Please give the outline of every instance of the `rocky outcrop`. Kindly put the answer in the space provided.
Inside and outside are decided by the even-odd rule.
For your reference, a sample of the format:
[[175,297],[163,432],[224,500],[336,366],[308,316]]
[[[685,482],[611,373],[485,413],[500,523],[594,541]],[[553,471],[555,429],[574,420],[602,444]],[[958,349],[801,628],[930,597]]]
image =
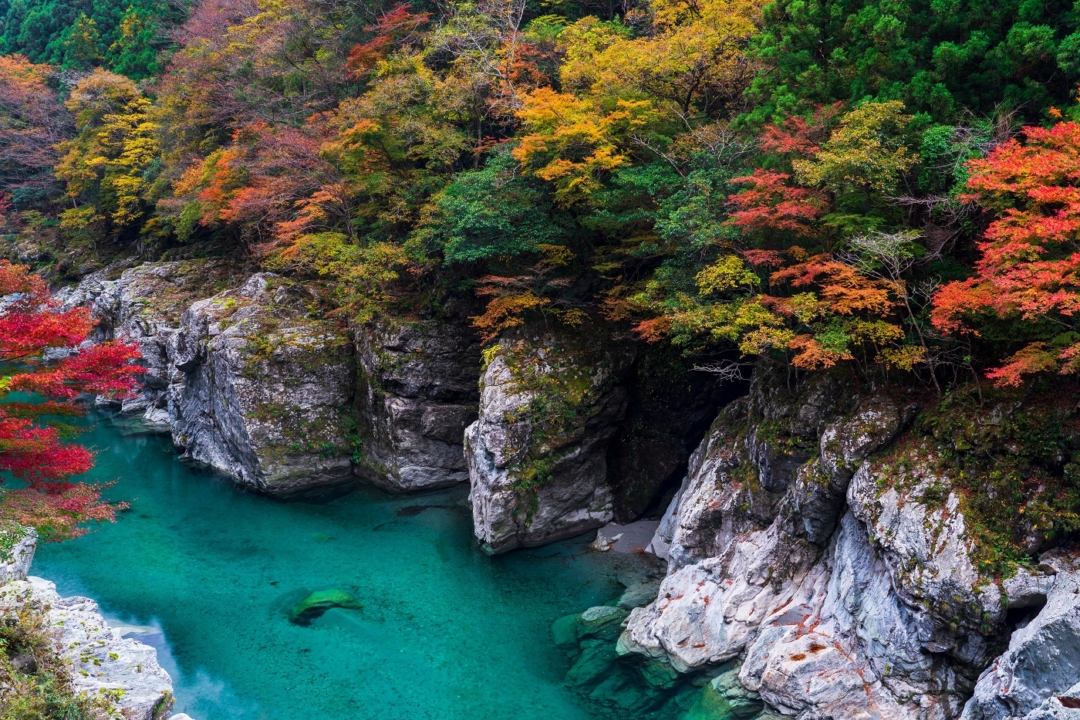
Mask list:
[[173,704],[172,682],[169,676],[158,664],[156,650],[135,640],[125,638],[107,624],[94,601],[83,597],[60,597],[53,583],[26,574],[33,556],[37,536],[31,531],[18,544],[8,561],[0,565],[0,612],[6,616],[22,609],[42,614],[53,636],[55,650],[69,666],[72,687],[75,692],[105,698],[121,716],[129,720],[162,720],[168,717]]
[[282,496],[348,483],[352,474],[389,489],[405,491],[428,490],[468,480],[462,440],[465,428],[477,418],[480,347],[461,310],[449,318],[405,323],[382,318],[346,332],[338,322],[321,316],[327,303],[317,295],[319,284],[291,282],[269,274],[248,275],[220,258],[111,267],[84,278],[78,286],[59,292],[65,306],[89,305],[100,322],[95,341],[121,339],[138,344],[147,370],[139,395],[123,402],[122,412],[140,414],[150,426],[168,431],[185,457],[211,467],[254,489]]
[[[789,385],[786,375],[765,366],[756,375],[749,396],[725,408],[690,463],[689,473],[658,529],[651,547],[670,562],[656,602],[633,610],[618,643],[619,654],[665,663],[678,673],[709,673],[729,662],[739,663],[738,682],[776,713],[808,719],[893,718],[956,719],[973,691],[996,708],[1001,688],[1023,695],[1007,655],[994,667],[1010,668],[975,679],[1001,649],[1019,610],[1038,610],[1052,581],[1048,569],[1018,570],[1005,579],[979,557],[959,489],[934,451],[933,437],[918,442],[909,433],[899,440],[919,405],[879,391],[851,392],[837,375],[818,374]],[[1080,677],[1065,657],[1060,674],[1034,677],[1028,686],[1044,688],[1024,705],[1005,705],[1007,713],[978,714],[969,703],[966,718],[1018,719],[1028,712],[1059,712],[1049,695],[1069,689]],[[1039,613],[1057,633],[1067,612],[1049,616]],[[1035,621],[1014,636],[1014,644],[1042,625]],[[1077,647],[1071,636],[1054,641]]]
[[463,450],[464,429],[477,418],[479,399],[477,383],[481,361],[479,340],[463,319],[456,315],[436,321],[393,322],[384,318],[353,328],[358,371],[356,405],[363,441],[356,468],[358,475],[375,484],[399,491],[429,490],[464,482],[469,478]]
[[[766,364],[757,370],[748,396],[726,407],[691,460],[687,477],[661,521],[649,548],[669,561],[657,600],[632,611],[615,648],[625,662],[663,663],[682,676],[712,678],[700,699],[701,706],[729,710],[730,677],[769,713],[806,720],[894,719],[937,720],[1046,720],[1080,715],[1080,567],[1075,550],[1039,551],[1062,536],[1054,503],[1066,494],[1075,475],[1068,453],[1078,447],[1074,403],[1059,393],[1000,398],[987,405],[951,398],[920,403],[917,396],[846,384],[838,374],[822,373],[794,380]],[[714,691],[720,676],[727,678],[724,695]]]
[[488,552],[503,552],[522,546],[534,546],[601,527],[613,518],[612,492],[608,483],[607,450],[626,409],[626,390],[619,384],[632,359],[632,353],[615,345],[600,345],[597,333],[533,332],[504,338],[485,358],[489,361],[482,378],[479,417],[465,432],[465,451],[469,470],[475,534]]
[[168,354],[173,366],[183,374],[183,380],[169,385],[168,405],[173,442],[187,458],[209,466],[263,492],[283,497],[345,483],[350,479],[355,431],[350,425],[355,380],[353,344],[345,329],[336,322],[322,317],[312,288],[263,272],[250,277],[241,287],[198,301],[182,314],[181,328],[169,339]]
[[56,295],[65,308],[88,305],[99,324],[95,331],[95,340],[122,340],[136,344],[142,355],[141,362],[147,369],[138,395],[122,402],[122,412],[142,414],[149,424],[168,429],[167,386],[178,378],[170,362],[167,350],[169,339],[178,329],[181,316],[190,304],[238,281],[236,268],[221,259],[197,260],[143,264],[123,270],[110,268],[89,275],[76,287],[63,289]]
[[1032,619],[1013,633],[1007,651],[995,660],[979,678],[973,696],[964,709],[962,720],[1048,720],[1052,718],[1070,718],[1080,714],[1080,580],[1075,561],[1059,557],[1043,558],[1042,565],[1055,573],[1032,586],[1031,592],[1038,595],[1045,605]]

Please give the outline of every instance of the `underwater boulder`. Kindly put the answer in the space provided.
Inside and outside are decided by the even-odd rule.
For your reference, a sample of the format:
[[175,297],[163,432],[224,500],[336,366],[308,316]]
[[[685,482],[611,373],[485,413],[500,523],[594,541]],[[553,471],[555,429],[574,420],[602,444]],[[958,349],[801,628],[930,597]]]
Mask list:
[[332,589],[313,592],[291,608],[288,612],[289,621],[294,624],[307,627],[314,620],[320,617],[328,610],[335,608],[358,610],[363,608],[363,604],[352,595],[344,591],[336,589]]

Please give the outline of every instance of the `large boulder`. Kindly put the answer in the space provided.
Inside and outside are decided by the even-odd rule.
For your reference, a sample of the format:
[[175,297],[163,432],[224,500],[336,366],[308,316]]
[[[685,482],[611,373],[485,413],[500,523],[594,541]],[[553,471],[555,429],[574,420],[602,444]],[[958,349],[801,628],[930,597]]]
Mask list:
[[600,334],[593,329],[576,332],[534,331],[507,336],[485,354],[488,364],[482,377],[479,417],[465,432],[465,451],[469,471],[475,535],[488,552],[503,552],[522,546],[534,546],[597,529],[613,519],[612,491],[608,484],[607,450],[626,409],[626,392],[620,382],[634,355],[619,345],[599,343]]
[[479,402],[480,342],[462,318],[456,316],[435,321],[399,321],[382,318],[354,328],[358,372],[356,403],[363,443],[356,468],[358,474],[368,481],[393,490],[410,491],[434,489],[468,481],[463,444],[464,429],[477,418]]
[[168,404],[173,441],[185,458],[202,463],[262,492],[278,496],[288,496],[349,482],[357,440],[352,413],[355,380],[353,344],[345,327],[323,316],[313,285],[302,285],[265,272],[251,276],[242,286],[194,303],[183,315],[180,330],[170,339],[169,358],[184,379],[169,386]]

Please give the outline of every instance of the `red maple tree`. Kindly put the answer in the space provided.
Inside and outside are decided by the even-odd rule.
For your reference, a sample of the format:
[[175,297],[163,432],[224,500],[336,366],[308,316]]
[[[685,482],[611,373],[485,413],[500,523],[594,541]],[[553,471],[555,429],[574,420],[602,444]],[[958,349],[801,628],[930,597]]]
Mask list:
[[[96,323],[87,308],[59,309],[41,278],[29,272],[28,268],[2,260],[0,264],[0,359],[8,373],[0,377],[0,471],[26,483],[25,487],[4,492],[0,499],[0,519],[37,527],[43,539],[64,539],[84,534],[80,522],[112,520],[119,506],[101,500],[102,487],[70,481],[75,476],[89,471],[93,463],[93,453],[84,447],[64,441],[55,422],[50,424],[49,417],[78,415],[84,411],[78,396],[87,393],[121,397],[131,392],[141,368],[133,362],[140,356],[136,347],[118,341],[88,346],[57,362],[46,362],[47,350],[72,348],[86,341]],[[12,393],[22,393],[37,401],[13,400]]]
[[1080,307],[1080,123],[1062,122],[1051,128],[1029,127],[1023,131],[1025,142],[1013,139],[997,147],[987,158],[970,162],[972,199],[997,213],[978,246],[981,255],[972,278],[947,284],[935,295],[932,321],[940,330],[978,334],[980,326],[989,320],[1018,322],[1028,327],[1028,336],[1044,327],[1043,337],[1031,342],[987,374],[999,385],[1018,386],[1026,375],[1049,371],[1072,375],[1080,371],[1080,325],[1076,320]]

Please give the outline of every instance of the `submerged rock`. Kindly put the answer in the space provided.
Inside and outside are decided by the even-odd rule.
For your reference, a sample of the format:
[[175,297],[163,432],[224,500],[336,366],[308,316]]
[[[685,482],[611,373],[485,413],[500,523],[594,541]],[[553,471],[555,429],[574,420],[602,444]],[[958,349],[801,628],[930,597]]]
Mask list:
[[308,626],[314,620],[320,617],[327,611],[333,608],[360,610],[364,605],[352,595],[344,591],[335,589],[312,592],[301,601],[288,610],[288,618],[291,623],[302,626]]
[[172,438],[184,457],[209,466],[253,488],[276,496],[288,496],[349,482],[356,438],[350,422],[355,380],[353,345],[344,327],[321,316],[320,305],[311,288],[267,273],[255,274],[240,287],[194,303],[183,315],[181,329],[170,340],[169,355],[174,367],[183,374],[183,382],[170,385],[168,398]]
[[393,490],[410,491],[434,489],[468,481],[468,471],[463,452],[463,431],[477,418],[479,399],[477,384],[481,364],[479,339],[463,319],[456,316],[438,321],[394,321],[384,318],[353,328],[358,370],[356,405],[363,438],[355,471],[364,479]]
[[626,408],[626,392],[619,382],[633,356],[630,352],[597,343],[595,333],[549,333],[505,338],[491,350],[481,384],[480,416],[465,432],[465,451],[469,470],[475,534],[486,550],[494,553],[543,544],[599,528],[613,519],[612,491],[608,484],[607,449]]

